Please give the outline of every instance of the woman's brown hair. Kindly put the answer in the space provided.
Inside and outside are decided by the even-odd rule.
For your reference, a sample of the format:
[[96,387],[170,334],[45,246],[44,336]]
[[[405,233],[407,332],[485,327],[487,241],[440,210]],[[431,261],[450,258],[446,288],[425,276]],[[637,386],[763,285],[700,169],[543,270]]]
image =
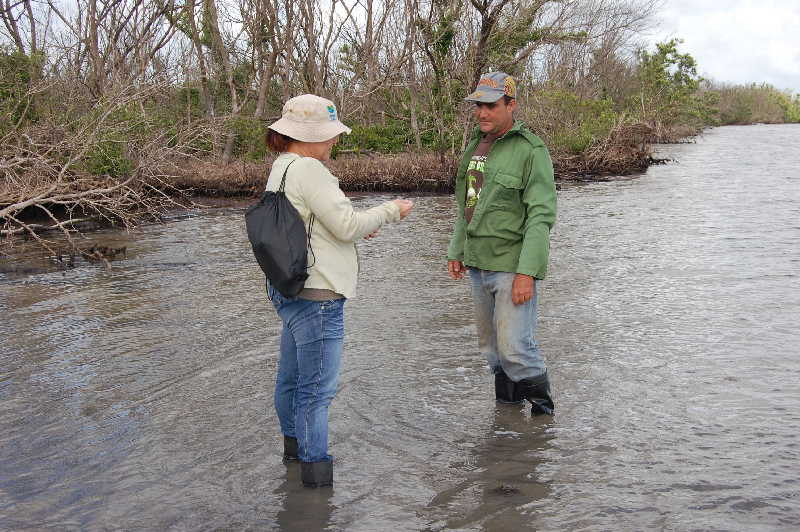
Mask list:
[[296,140],[271,129],[268,129],[266,137],[266,145],[271,150],[280,153],[285,152],[291,143],[296,142]]

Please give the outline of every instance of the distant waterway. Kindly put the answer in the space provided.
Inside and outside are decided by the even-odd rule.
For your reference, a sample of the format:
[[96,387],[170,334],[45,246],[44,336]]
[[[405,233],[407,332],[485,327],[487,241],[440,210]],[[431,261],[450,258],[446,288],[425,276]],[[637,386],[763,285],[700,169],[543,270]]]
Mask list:
[[[335,457],[334,490],[301,489],[297,467],[281,463],[281,439],[272,400],[280,324],[264,294],[263,280],[247,244],[241,207],[222,208],[127,232],[100,232],[87,237],[95,244],[127,249],[109,268],[81,260],[65,271],[43,266],[33,250],[0,275],[0,530],[319,530],[348,531],[795,530],[800,529],[800,333],[800,125],[724,127],[709,131],[695,143],[661,147],[657,155],[675,160],[625,180],[562,187],[548,279],[540,284],[540,342],[551,372],[557,409],[553,419],[530,418],[520,407],[495,404],[491,377],[477,351],[468,285],[448,279],[444,256],[455,213],[452,196],[422,196],[407,223],[384,227],[378,238],[358,245],[362,267],[358,298],[346,303],[346,340],[339,392],[331,411],[331,451]],[[369,207],[394,196],[368,195],[353,198],[357,208]]]

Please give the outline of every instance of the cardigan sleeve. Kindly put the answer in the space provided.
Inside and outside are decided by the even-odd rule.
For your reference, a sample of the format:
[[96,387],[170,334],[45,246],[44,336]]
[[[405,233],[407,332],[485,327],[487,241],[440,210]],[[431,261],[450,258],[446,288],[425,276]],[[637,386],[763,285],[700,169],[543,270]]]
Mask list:
[[372,233],[386,223],[400,221],[400,209],[394,202],[390,201],[369,209],[361,211],[354,210],[350,201],[339,187],[338,181],[319,160],[306,157],[298,161],[297,168],[292,168],[292,172],[303,172],[300,176],[300,188],[306,205],[319,223],[323,224],[334,237],[344,242],[354,242]]

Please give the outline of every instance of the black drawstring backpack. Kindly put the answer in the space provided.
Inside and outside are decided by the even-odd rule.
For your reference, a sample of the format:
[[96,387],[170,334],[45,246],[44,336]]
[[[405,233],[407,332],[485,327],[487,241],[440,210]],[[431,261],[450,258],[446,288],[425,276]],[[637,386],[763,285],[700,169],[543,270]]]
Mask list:
[[270,284],[285,297],[295,297],[303,288],[305,281],[309,277],[307,259],[314,219],[313,213],[307,231],[298,212],[286,196],[284,191],[287,172],[293,161],[285,169],[278,191],[265,191],[259,201],[247,209],[245,216],[248,237],[257,261]]

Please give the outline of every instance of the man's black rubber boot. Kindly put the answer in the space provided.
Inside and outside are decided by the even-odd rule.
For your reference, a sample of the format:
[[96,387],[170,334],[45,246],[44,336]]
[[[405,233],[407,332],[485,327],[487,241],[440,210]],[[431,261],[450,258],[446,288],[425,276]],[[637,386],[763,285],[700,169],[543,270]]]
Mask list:
[[303,486],[313,488],[328,486],[332,486],[333,482],[332,467],[332,461],[321,461],[317,462],[301,462],[301,478]]
[[522,394],[532,405],[531,416],[546,415],[553,415],[554,411],[554,404],[550,395],[550,388],[549,379],[546,371],[542,375],[521,380],[517,383],[522,389]]
[[519,384],[512,381],[500,367],[495,375],[495,384],[496,400],[501,403],[510,404],[517,404],[523,401],[525,397],[522,393],[522,388]]
[[284,448],[283,459],[290,462],[299,461],[298,450],[298,443],[296,438],[287,436],[284,436]]

